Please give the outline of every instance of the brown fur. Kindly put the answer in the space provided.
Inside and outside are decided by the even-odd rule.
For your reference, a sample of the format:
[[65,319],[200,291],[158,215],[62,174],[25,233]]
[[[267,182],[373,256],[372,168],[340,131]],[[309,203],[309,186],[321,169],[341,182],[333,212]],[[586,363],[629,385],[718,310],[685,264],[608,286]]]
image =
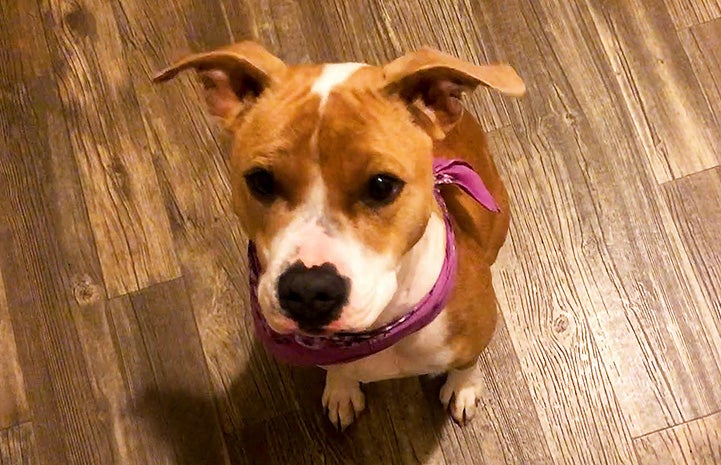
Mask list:
[[[322,173],[329,191],[329,207],[339,213],[338,220],[347,224],[369,248],[399,258],[409,250],[422,235],[431,212],[432,200],[431,140],[414,126],[400,101],[390,101],[375,88],[343,87],[333,92],[325,107],[318,140]],[[369,177],[378,173],[392,173],[406,183],[397,200],[384,208],[372,208],[363,202],[364,187]]]
[[492,284],[490,268],[506,238],[509,222],[508,196],[487,146],[484,133],[474,118],[466,112],[456,126],[443,141],[437,143],[435,149],[436,155],[451,158],[461,158],[472,164],[501,208],[501,213],[491,213],[458,189],[450,186],[442,191],[454,223],[459,259],[459,267],[455,290],[446,311],[449,317],[449,331],[448,342],[456,354],[454,366],[460,368],[474,361],[489,342],[494,331],[496,322],[496,299]]
[[[318,123],[320,98],[310,92],[311,84],[320,73],[321,66],[304,66],[287,69],[283,83],[268,89],[234,127],[234,142],[230,162],[230,175],[233,194],[233,207],[248,235],[256,241],[260,251],[264,250],[277,232],[291,221],[293,208],[304,199],[313,174],[309,163],[313,155],[310,148],[310,140]],[[254,167],[271,167],[282,189],[281,200],[267,207],[250,196],[243,176]],[[267,258],[261,252],[260,259],[263,264]],[[284,108],[275,112],[274,108]]]

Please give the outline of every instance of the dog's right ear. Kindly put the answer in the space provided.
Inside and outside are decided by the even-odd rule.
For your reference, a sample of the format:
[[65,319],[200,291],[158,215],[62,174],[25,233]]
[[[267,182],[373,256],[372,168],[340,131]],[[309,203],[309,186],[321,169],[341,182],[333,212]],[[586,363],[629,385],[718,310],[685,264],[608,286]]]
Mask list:
[[283,62],[257,43],[245,41],[209,52],[194,54],[183,59],[157,74],[152,80],[157,83],[169,80],[185,69],[193,68],[198,72],[205,90],[205,99],[211,114],[222,119],[225,127],[229,127],[243,113],[249,108],[264,90],[279,80],[286,70],[286,66]]

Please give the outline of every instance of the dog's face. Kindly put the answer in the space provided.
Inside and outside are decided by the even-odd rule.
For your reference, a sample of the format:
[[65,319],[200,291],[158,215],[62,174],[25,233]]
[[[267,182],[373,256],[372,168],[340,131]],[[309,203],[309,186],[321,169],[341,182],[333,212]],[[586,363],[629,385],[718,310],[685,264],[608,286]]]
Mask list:
[[[380,69],[370,68],[355,71],[349,78],[326,93],[313,92],[313,84],[323,77],[324,68],[291,70],[280,84],[267,90],[236,128],[231,164],[234,206],[250,238],[255,241],[263,268],[258,290],[259,301],[270,325],[277,330],[336,331],[365,329],[376,320],[396,291],[396,274],[398,261],[421,238],[433,206],[431,161],[432,141],[428,135],[414,123],[401,100],[382,93]],[[315,80],[299,78],[307,74],[316,75]]]
[[475,67],[459,61],[428,49],[402,58],[383,68],[352,64],[288,67],[254,43],[242,43],[223,50],[191,57],[158,76],[161,81],[190,66],[199,70],[206,86],[206,98],[212,113],[224,119],[234,138],[230,164],[234,207],[250,239],[255,242],[262,268],[258,290],[260,306],[271,328],[283,334],[299,330],[311,333],[364,330],[378,320],[397,291],[399,263],[423,235],[435,204],[433,197],[432,151],[434,138],[442,138],[461,115],[460,92],[481,82],[499,89],[511,82],[509,93],[521,93],[511,76],[486,76],[509,69]]

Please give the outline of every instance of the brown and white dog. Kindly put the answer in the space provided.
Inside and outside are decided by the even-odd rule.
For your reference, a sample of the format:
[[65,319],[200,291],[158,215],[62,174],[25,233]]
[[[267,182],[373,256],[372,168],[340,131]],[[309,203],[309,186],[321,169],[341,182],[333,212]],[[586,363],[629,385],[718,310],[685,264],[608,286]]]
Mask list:
[[491,338],[496,322],[496,300],[489,271],[506,236],[509,222],[507,194],[489,152],[480,126],[460,103],[461,94],[481,84],[513,96],[521,96],[526,88],[513,69],[506,65],[474,65],[425,47],[381,67],[355,63],[288,66],[256,43],[244,42],[213,51],[189,56],[156,76],[156,81],[165,81],[186,68],[195,68],[202,80],[209,109],[234,136],[230,167],[234,209],[256,248],[260,271],[257,284],[257,301],[267,325],[278,334],[331,335],[375,329],[400,318],[433,288],[445,259],[447,233],[442,208],[434,197],[433,157],[465,160],[472,165],[499,206],[500,212],[489,211],[456,187],[443,185],[440,190],[452,222],[458,259],[454,291],[440,313],[430,323],[382,351],[351,362],[328,366],[322,401],[331,421],[341,430],[350,424],[366,405],[360,384],[398,377],[448,372],[439,397],[456,421],[464,422],[475,416],[480,375],[476,360]]

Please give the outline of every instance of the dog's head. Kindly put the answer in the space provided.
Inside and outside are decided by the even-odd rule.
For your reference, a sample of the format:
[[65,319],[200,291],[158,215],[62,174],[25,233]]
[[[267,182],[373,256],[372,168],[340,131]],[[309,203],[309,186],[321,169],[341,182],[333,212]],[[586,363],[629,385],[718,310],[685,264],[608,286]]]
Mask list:
[[262,268],[258,289],[259,303],[270,326],[277,331],[334,332],[364,330],[377,321],[397,291],[399,264],[424,234],[432,214],[437,208],[433,198],[432,148],[434,139],[442,139],[462,115],[461,93],[482,84],[516,96],[524,93],[523,83],[512,69],[506,65],[477,66],[430,49],[413,52],[382,67],[359,64],[340,64],[288,66],[255,43],[245,42],[217,50],[188,57],[155,77],[159,81],[170,79],[183,69],[194,68],[202,79],[208,108],[234,136],[230,167],[234,208],[251,240],[256,244]]

